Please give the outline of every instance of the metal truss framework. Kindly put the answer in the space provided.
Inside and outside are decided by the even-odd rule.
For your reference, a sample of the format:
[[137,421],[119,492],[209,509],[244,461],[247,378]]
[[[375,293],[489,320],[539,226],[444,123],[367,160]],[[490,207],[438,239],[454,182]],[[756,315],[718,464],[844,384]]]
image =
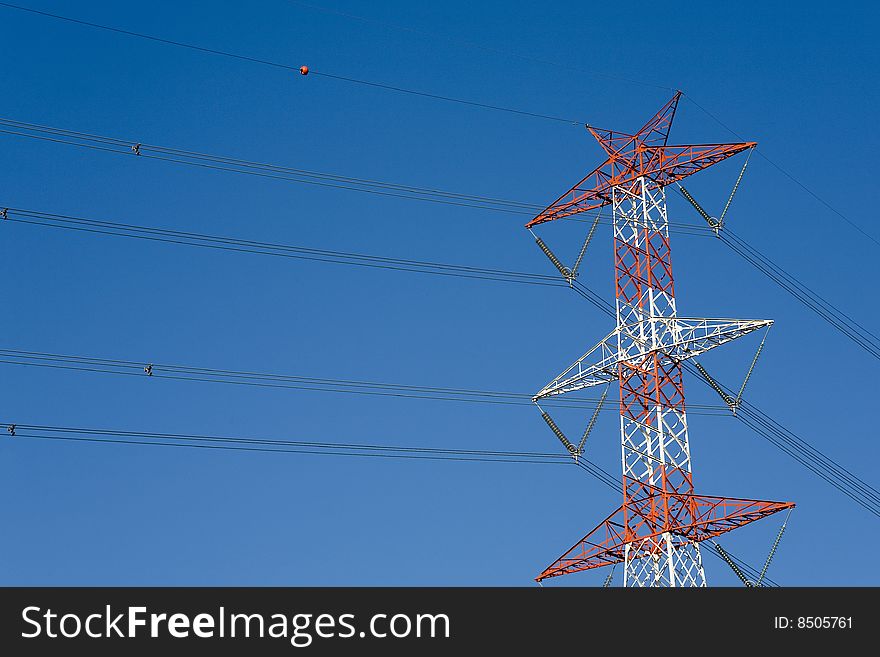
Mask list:
[[706,582],[698,543],[795,505],[788,503],[704,496],[694,494],[681,362],[771,324],[773,320],[690,319],[677,316],[664,186],[752,147],[755,143],[666,146],[666,142],[680,94],[676,95],[635,135],[589,128],[609,158],[526,226],[531,227],[609,204],[613,209],[617,325],[615,330],[538,392],[533,401],[617,380],[619,386],[623,505],[540,574],[537,581],[623,561],[625,586],[705,586]]
[[527,228],[594,209],[614,203],[614,194],[616,189],[637,193],[644,177],[649,188],[659,189],[666,185],[680,180],[727,158],[756,146],[756,142],[669,146],[666,141],[681,94],[677,91],[671,100],[634,135],[614,131],[602,130],[587,126],[608,156],[606,160],[527,224]]

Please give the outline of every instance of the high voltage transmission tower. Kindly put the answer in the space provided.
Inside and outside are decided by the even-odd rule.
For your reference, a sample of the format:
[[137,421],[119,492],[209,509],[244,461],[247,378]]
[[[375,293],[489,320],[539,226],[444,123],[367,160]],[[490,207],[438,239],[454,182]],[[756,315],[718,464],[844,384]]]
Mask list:
[[[665,193],[665,187],[754,146],[755,142],[696,145],[666,145],[680,95],[679,91],[635,135],[587,127],[608,156],[603,163],[528,223],[527,228],[612,205],[617,328],[533,396],[544,420],[576,460],[580,455],[595,421],[595,413],[577,446],[571,442],[539,402],[596,385],[618,384],[622,462],[622,505],[577,543],[539,574],[536,581],[622,562],[624,586],[706,586],[699,543],[795,505],[791,503],[699,495],[694,492],[681,363],[756,330],[769,328],[773,320],[740,320],[679,317],[676,308]],[[540,237],[535,236],[539,246],[570,283],[578,267],[566,268]]]

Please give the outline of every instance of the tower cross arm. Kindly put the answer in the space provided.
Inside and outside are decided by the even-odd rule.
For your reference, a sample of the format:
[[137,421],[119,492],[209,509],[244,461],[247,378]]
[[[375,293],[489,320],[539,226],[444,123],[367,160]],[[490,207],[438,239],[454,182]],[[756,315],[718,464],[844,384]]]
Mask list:
[[643,173],[650,178],[659,186],[664,186],[680,180],[720,162],[739,153],[757,147],[757,142],[742,142],[736,143],[661,146],[655,149],[646,149],[654,154],[646,159],[649,165]]
[[551,396],[567,393],[616,380],[618,376],[617,368],[619,359],[618,354],[617,333],[616,329],[572,364],[545,386],[533,397],[534,401]]
[[[662,350],[666,355],[679,361],[691,358],[760,329],[772,326],[774,319],[717,319],[701,318],[657,317],[647,321],[655,321],[663,327],[663,331],[658,331],[658,349]],[[620,330],[625,330],[630,325],[626,325]]]
[[670,100],[634,134],[590,126],[586,127],[605,152],[607,159],[526,224],[527,228],[592,210],[611,203],[614,186],[629,187],[641,178],[647,179],[652,186],[661,187],[673,183],[745,150],[755,147],[755,142],[714,144],[667,145],[667,140],[681,95],[677,91]]
[[551,221],[571,216],[601,207],[612,203],[612,181],[614,172],[611,160],[607,160],[588,174],[533,219],[526,224],[527,229]]
[[[630,559],[650,556],[656,545],[652,540],[666,533],[673,533],[690,542],[697,543],[714,537],[781,511],[795,507],[794,503],[685,494],[668,494],[667,503],[691,509],[693,521],[685,525],[665,523],[657,515],[659,491],[653,491],[647,497],[630,504],[627,508],[621,507],[535,577],[538,582],[548,578],[592,569],[624,561],[626,545],[630,546]],[[629,521],[625,518],[626,510],[637,516]]]
[[624,512],[624,507],[620,507],[593,530],[573,546],[568,551],[547,567],[535,578],[537,582],[549,578],[622,562],[625,558],[625,545],[628,537],[627,524]]
[[[726,343],[773,324],[773,319],[729,319],[662,317],[649,317],[642,321],[623,325],[611,333],[541,389],[534,397],[535,401],[552,396],[565,394],[618,379],[618,363],[639,363],[645,361],[645,357],[655,351],[663,353],[663,362],[682,361],[697,356]],[[646,335],[657,336],[650,342],[641,336]]]
[[[664,187],[756,146],[756,142],[679,145],[653,147],[642,144],[629,152],[611,152],[607,160],[588,174],[527,224],[527,228],[593,210],[612,202],[613,186],[629,187],[640,178],[646,178],[652,187]],[[615,148],[616,141],[602,142],[608,150]]]

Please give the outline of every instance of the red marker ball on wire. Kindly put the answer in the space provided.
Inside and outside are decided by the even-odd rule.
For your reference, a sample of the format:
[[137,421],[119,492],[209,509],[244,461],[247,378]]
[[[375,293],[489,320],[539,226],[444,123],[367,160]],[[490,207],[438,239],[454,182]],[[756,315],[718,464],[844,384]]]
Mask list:
[[302,75],[307,75],[309,72],[309,67],[304,65],[302,66],[301,66],[299,70]]

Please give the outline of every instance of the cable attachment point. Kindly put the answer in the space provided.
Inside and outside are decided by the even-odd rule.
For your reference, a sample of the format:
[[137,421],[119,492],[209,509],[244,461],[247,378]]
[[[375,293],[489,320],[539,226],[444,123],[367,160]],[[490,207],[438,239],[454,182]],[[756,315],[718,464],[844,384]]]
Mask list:
[[141,147],[141,143],[137,143],[131,146],[131,148],[132,152],[137,156],[141,155],[140,149]]
[[152,376],[153,374],[153,364],[151,363],[149,364],[148,364],[143,368],[146,375],[148,376]]
[[14,424],[10,424],[7,428],[8,433],[13,437],[16,435],[16,425]]

